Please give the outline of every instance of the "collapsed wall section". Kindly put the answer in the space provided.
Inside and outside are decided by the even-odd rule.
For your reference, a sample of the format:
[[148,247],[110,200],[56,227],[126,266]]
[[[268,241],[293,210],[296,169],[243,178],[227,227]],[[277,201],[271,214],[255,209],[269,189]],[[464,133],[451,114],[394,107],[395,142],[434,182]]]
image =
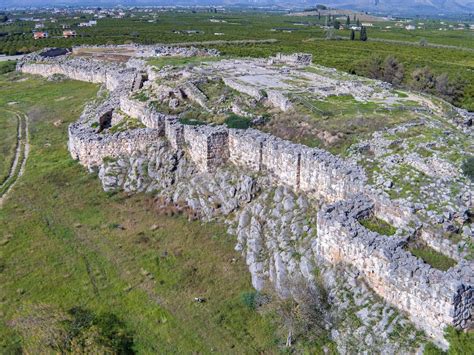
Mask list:
[[317,228],[318,242],[315,246],[315,253],[320,260],[333,265],[342,264],[349,264],[356,267],[373,290],[389,303],[406,312],[413,323],[424,330],[442,346],[446,347],[447,343],[443,337],[443,329],[449,325],[464,328],[472,327],[473,281],[473,272],[467,261],[445,272],[433,268],[404,249],[406,241],[395,236],[387,237],[368,230],[357,221],[373,212],[374,204],[362,195],[356,198],[325,207],[319,211]]

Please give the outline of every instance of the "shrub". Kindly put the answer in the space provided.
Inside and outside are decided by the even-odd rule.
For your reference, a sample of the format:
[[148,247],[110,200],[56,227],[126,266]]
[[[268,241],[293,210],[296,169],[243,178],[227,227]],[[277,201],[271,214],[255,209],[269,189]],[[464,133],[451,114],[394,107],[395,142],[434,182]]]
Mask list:
[[259,295],[258,291],[254,291],[252,292],[245,292],[241,294],[241,299],[242,303],[250,309],[255,310],[257,307],[257,300]]
[[450,344],[448,354],[452,355],[473,354],[474,352],[474,334],[471,329],[471,331],[460,331],[455,329],[455,328],[451,326],[446,329],[445,335]]
[[16,62],[14,61],[7,61],[3,62],[0,62],[0,74],[3,74],[14,71],[16,66]]
[[403,64],[399,63],[397,59],[392,56],[387,56],[384,62],[383,69],[383,80],[387,82],[391,83],[395,85],[399,85],[403,81],[404,73],[404,69]]
[[130,332],[126,329],[125,324],[115,315],[111,313],[105,313],[97,315],[89,310],[79,307],[75,307],[67,311],[72,319],[65,321],[65,326],[67,334],[65,347],[73,352],[89,352],[87,353],[99,352],[125,354],[133,354],[133,337]]
[[245,129],[249,128],[251,124],[251,120],[249,118],[243,117],[235,114],[231,114],[226,118],[225,123],[228,128]]
[[435,78],[429,67],[425,67],[416,69],[412,72],[412,76],[411,87],[416,90],[426,92],[430,92],[434,89],[435,85]]
[[465,159],[461,167],[464,174],[465,175],[472,181],[474,181],[474,157],[467,157],[469,158]]

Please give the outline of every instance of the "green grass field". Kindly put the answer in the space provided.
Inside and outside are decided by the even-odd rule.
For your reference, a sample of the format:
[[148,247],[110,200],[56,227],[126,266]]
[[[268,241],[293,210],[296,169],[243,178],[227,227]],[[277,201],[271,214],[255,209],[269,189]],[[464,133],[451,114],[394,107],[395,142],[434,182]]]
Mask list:
[[[133,349],[140,353],[210,353],[274,353],[285,339],[281,334],[272,314],[262,315],[244,304],[241,295],[253,292],[245,263],[233,249],[235,241],[218,225],[189,222],[183,217],[160,216],[153,211],[151,197],[143,195],[107,194],[102,191],[99,180],[70,158],[66,148],[67,125],[78,117],[86,101],[94,97],[97,87],[90,84],[71,81],[56,83],[12,73],[0,77],[0,109],[12,100],[18,102],[15,108],[28,114],[30,121],[30,136],[31,150],[25,173],[19,180],[0,212],[0,353],[11,353],[20,348],[29,353],[53,352],[53,348],[45,346],[52,334],[61,334],[64,323],[51,321],[52,315],[65,315],[72,307],[80,307],[96,314],[112,314],[120,320],[133,337]],[[204,303],[195,302],[194,297],[206,298]],[[52,124],[59,120],[63,121],[58,127]]]
[[0,184],[4,182],[7,176],[12,165],[16,148],[17,140],[17,133],[18,123],[16,115],[10,111],[0,110],[0,180]]

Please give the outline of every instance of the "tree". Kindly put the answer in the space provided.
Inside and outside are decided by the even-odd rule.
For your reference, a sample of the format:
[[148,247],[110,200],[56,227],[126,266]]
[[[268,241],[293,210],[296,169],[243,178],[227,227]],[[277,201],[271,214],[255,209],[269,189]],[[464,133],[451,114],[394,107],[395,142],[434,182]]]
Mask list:
[[347,16],[346,21],[346,25],[349,26],[350,24],[350,18],[351,17]]
[[360,40],[363,41],[367,41],[367,31],[365,27],[363,26],[361,29],[360,36]]
[[350,36],[350,40],[353,41],[355,40],[355,32],[352,28]]
[[334,29],[339,29],[341,24],[340,23],[338,20],[335,20],[333,25]]
[[383,69],[383,80],[387,82],[391,83],[395,85],[399,85],[403,81],[404,73],[404,69],[403,64],[399,63],[395,57],[391,56],[387,56],[384,62]]
[[7,21],[8,20],[8,16],[4,14],[0,14],[0,23],[3,23]]
[[453,79],[449,79],[447,73],[442,73],[435,78],[435,83],[436,95],[440,96],[449,102],[452,103],[462,98],[464,92],[464,88],[466,84],[463,80],[458,77]]
[[357,19],[356,24],[357,27],[360,27],[360,21],[361,20]]
[[365,75],[373,79],[379,79],[379,80],[383,78],[383,59],[379,56],[372,56],[366,61],[365,66]]
[[435,78],[429,67],[419,68],[414,70],[411,75],[412,79],[410,84],[412,88],[416,90],[426,92],[430,92],[434,90],[435,84]]

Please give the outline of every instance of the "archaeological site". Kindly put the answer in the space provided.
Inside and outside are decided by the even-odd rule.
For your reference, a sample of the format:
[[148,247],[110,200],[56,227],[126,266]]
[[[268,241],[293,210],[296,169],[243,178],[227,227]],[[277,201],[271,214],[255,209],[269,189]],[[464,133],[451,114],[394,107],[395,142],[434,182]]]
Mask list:
[[[68,129],[68,148],[71,156],[92,173],[97,173],[104,191],[153,194],[158,208],[169,206],[192,212],[190,218],[225,224],[238,252],[244,257],[255,289],[261,291],[272,288],[281,298],[303,300],[308,292],[328,306],[325,321],[340,352],[351,353],[355,343],[359,352],[398,353],[416,353],[418,338],[428,339],[443,350],[450,346],[444,336],[446,328],[469,329],[473,328],[474,284],[473,250],[474,226],[473,206],[474,182],[462,172],[462,158],[473,145],[472,114],[430,96],[397,89],[384,82],[360,77],[313,64],[311,55],[303,53],[281,54],[267,58],[232,58],[220,55],[219,51],[190,47],[129,45],[117,46],[76,47],[71,51],[44,50],[24,56],[17,64],[17,70],[59,81],[67,78],[101,85],[96,99],[88,103],[80,117]],[[356,315],[354,321],[344,316],[349,310]]]

